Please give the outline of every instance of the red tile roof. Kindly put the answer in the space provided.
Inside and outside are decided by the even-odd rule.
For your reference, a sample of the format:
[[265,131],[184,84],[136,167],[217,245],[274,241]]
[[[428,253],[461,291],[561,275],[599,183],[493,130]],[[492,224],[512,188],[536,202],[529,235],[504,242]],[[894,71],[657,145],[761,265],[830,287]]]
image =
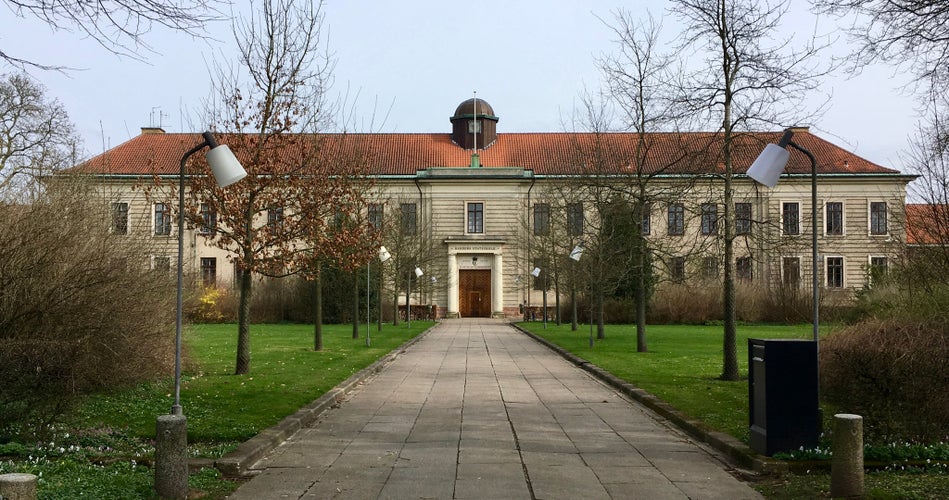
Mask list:
[[[481,166],[486,167],[520,167],[540,174],[580,174],[596,169],[604,172],[619,173],[633,172],[639,135],[632,133],[501,133],[493,144],[479,151]],[[366,152],[363,167],[377,175],[413,175],[419,170],[444,167],[469,167],[472,152],[452,143],[449,133],[375,133],[371,134],[326,134],[318,136],[323,140],[325,161],[338,162],[331,151],[353,150],[340,145],[347,143]],[[182,153],[203,141],[199,133],[144,133],[77,166],[74,171],[104,175],[127,175],[176,174]],[[709,133],[655,133],[644,136],[646,170],[674,173],[709,173],[723,170],[722,162],[713,154],[720,150],[721,135]],[[896,174],[900,172],[868,161],[806,131],[795,132],[793,140],[816,155],[819,174]],[[767,143],[778,142],[782,132],[761,132],[740,135],[734,145],[735,173],[743,173]],[[805,155],[792,151],[790,163],[785,172],[807,174],[811,165]],[[228,144],[227,137],[221,133],[219,143]]]
[[941,204],[906,204],[906,225],[907,243],[911,245],[924,245],[945,244],[949,243],[949,205]]

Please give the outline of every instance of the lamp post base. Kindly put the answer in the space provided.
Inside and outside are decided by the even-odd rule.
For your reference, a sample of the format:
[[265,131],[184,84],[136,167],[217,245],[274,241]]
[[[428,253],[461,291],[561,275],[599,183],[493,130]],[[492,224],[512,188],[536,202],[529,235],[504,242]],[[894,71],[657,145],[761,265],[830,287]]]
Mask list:
[[189,493],[188,482],[188,464],[186,418],[183,414],[159,415],[156,424],[155,462],[155,489],[160,498],[178,500],[187,498]]

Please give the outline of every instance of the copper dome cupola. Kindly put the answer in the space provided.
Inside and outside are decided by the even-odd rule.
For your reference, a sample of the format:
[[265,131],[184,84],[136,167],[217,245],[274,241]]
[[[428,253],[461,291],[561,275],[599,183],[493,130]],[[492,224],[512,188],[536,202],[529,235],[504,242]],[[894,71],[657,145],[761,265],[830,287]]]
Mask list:
[[452,141],[465,149],[485,149],[494,143],[497,138],[496,126],[499,119],[490,105],[482,99],[472,98],[459,104],[450,120],[452,124]]

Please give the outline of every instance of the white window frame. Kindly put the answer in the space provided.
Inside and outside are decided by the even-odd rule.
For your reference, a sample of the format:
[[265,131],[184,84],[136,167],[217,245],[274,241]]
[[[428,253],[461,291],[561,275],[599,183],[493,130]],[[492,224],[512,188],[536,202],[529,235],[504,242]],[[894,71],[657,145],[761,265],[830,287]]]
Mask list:
[[889,272],[889,257],[885,255],[876,255],[872,254],[867,256],[867,284],[872,286],[872,270],[874,266],[873,261],[875,259],[884,259],[885,262],[884,267],[884,275]]
[[797,255],[785,255],[781,257],[781,284],[784,286],[788,286],[787,280],[785,279],[787,270],[785,264],[787,259],[796,259],[798,263],[797,266],[797,287],[800,288],[803,286],[803,272],[802,265],[803,261],[801,257]]
[[[155,237],[171,237],[176,235],[176,226],[174,218],[170,216],[171,211],[171,207],[169,203],[156,202],[151,205],[151,235]],[[168,233],[166,234],[159,234],[157,231],[157,226],[156,207],[160,204],[164,205],[168,211],[171,220]]]
[[[823,230],[823,235],[826,237],[839,238],[847,236],[846,207],[846,203],[842,200],[830,199],[832,200],[826,200],[823,205],[823,220],[821,226]],[[827,221],[829,220],[828,216],[827,207],[831,203],[841,203],[841,234],[829,234],[827,231]]]
[[[216,211],[210,209],[210,204],[203,202],[199,204],[199,212],[202,220],[198,228],[198,234],[205,236],[215,235],[217,231],[217,223],[218,215]],[[209,207],[209,214],[213,216],[213,226],[209,227],[205,224],[205,221],[203,207]]]
[[[479,235],[487,234],[487,219],[486,215],[487,207],[487,203],[483,200],[465,200],[464,205],[464,234]],[[469,231],[469,204],[481,204],[481,231]]]
[[[890,225],[889,221],[890,207],[890,203],[883,200],[867,200],[867,234],[871,237],[890,237]],[[885,207],[884,218],[884,222],[886,226],[885,232],[881,233],[874,233],[872,225],[872,203],[883,203]]]
[[[844,289],[847,285],[846,267],[847,261],[845,257],[841,255],[826,255],[823,259],[823,264],[824,280],[823,278],[824,287],[828,289]],[[830,286],[829,282],[830,278],[829,267],[829,259],[840,259],[841,263],[841,285],[838,287],[834,286]]]
[[[788,201],[783,200],[779,201],[780,219],[780,234],[783,236],[801,236],[802,211],[802,203],[799,201]],[[793,234],[786,233],[785,228],[785,204],[793,204],[797,205],[797,232]]]
[[[120,236],[127,236],[132,234],[132,216],[131,212],[132,204],[130,201],[120,199],[115,201],[110,202],[109,206],[110,210],[109,229],[109,234],[114,234]],[[126,204],[126,231],[123,235],[114,231],[115,227],[114,212],[114,206],[120,204]]]

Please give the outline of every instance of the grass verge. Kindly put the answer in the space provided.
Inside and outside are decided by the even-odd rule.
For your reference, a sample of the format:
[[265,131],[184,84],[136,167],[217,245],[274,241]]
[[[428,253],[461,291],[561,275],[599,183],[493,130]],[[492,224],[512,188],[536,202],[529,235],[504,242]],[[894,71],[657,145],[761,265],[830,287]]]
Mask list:
[[[411,327],[387,325],[382,332],[372,331],[371,348],[365,345],[365,329],[353,340],[351,325],[325,325],[323,351],[313,351],[313,325],[252,325],[251,330],[251,374],[233,375],[236,353],[236,324],[196,325],[185,330],[184,343],[189,360],[183,373],[181,399],[188,426],[189,453],[193,457],[218,458],[242,442],[276,423],[431,326],[432,322],[414,321]],[[43,499],[78,498],[142,499],[154,497],[152,460],[156,417],[169,413],[173,402],[173,383],[170,379],[89,397],[45,443],[0,443],[0,473],[22,472],[40,475],[39,497]],[[222,498],[236,487],[234,483],[222,480],[214,469],[207,469],[192,474],[188,480],[193,496],[211,499]]]
[[[747,338],[790,338],[811,339],[811,325],[743,325],[738,328],[736,346],[742,381],[726,382],[719,380],[723,362],[722,327],[694,325],[649,325],[647,331],[648,353],[636,353],[635,325],[607,325],[605,339],[596,339],[592,348],[589,344],[590,332],[588,326],[572,332],[569,324],[560,325],[524,322],[520,326],[658,397],[684,413],[747,443],[749,438],[748,421]],[[890,460],[891,465],[867,472],[865,499],[949,499],[949,476],[942,465],[948,458],[946,444],[937,444],[926,448],[932,467],[900,466],[901,460]],[[819,469],[778,479],[766,478],[756,486],[765,497],[771,499],[829,498],[829,443],[823,443],[824,460],[814,460],[813,453],[805,454]],[[868,445],[868,460],[882,460],[902,450],[913,452],[914,463],[926,462],[929,458],[918,454],[919,445],[882,443],[878,446]],[[825,411],[825,428],[829,428],[833,412]]]

